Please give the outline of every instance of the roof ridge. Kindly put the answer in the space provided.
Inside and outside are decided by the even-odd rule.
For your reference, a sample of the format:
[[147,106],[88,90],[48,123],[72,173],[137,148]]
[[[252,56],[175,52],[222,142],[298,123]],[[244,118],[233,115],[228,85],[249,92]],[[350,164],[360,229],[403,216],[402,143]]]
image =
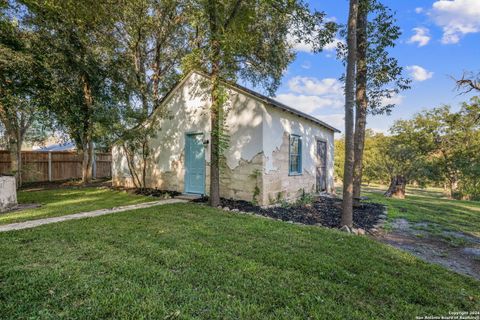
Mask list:
[[[329,129],[335,132],[341,133],[341,131],[325,122],[313,116],[307,114],[301,111],[289,106],[282,103],[272,98],[245,87],[235,82],[229,81],[222,78],[221,81],[237,89],[245,92],[252,96],[269,104],[285,111],[296,115],[316,123]],[[211,76],[203,71],[194,69],[190,71],[186,74],[184,79],[194,73],[210,78]]]

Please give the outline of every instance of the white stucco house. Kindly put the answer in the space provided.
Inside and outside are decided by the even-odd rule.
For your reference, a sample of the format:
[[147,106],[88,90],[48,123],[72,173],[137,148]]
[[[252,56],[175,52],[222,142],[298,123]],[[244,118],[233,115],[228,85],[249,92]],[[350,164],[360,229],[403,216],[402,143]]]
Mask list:
[[[325,191],[334,192],[333,166],[334,156],[334,133],[339,131],[325,122],[236,84],[225,83],[228,99],[226,106],[226,126],[229,137],[229,146],[225,153],[226,161],[221,170],[220,192],[222,197],[256,202],[261,205],[268,205],[280,200],[289,200],[297,198],[302,192],[313,193]],[[169,115],[169,119],[160,120],[160,129],[157,136],[150,141],[150,145],[154,152],[147,171],[147,187],[176,191],[189,194],[208,194],[209,188],[210,129],[209,110],[210,104],[208,91],[206,87],[208,76],[193,70],[169,92],[163,100],[161,106]],[[114,186],[133,187],[126,159],[120,147],[115,147],[112,152],[112,173]]]

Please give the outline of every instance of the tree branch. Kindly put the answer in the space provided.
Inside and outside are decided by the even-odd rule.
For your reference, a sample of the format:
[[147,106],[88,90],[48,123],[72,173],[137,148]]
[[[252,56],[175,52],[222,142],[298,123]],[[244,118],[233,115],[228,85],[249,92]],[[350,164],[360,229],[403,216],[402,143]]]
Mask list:
[[237,0],[231,13],[228,18],[225,22],[223,28],[224,26],[224,29],[228,28],[228,27],[233,20],[237,14],[239,9],[242,2],[242,0]]
[[465,73],[460,80],[456,80],[457,90],[459,90],[463,89],[464,91],[460,93],[464,94],[468,93],[474,90],[479,91],[480,91],[480,77],[477,76],[477,79],[474,79],[474,77],[470,78],[466,78],[466,77]]

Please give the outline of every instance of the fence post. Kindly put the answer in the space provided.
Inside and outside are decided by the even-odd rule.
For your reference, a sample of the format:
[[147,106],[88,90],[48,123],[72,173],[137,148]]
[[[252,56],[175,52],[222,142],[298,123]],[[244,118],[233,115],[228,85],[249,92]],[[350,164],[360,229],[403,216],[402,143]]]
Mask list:
[[48,181],[51,182],[52,180],[52,156],[51,152],[48,152]]

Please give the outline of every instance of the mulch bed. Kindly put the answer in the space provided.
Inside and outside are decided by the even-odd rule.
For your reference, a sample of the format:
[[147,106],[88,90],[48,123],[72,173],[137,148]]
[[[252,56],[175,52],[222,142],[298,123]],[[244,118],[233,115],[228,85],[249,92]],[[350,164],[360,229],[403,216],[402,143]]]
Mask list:
[[176,191],[165,190],[146,188],[142,189],[135,189],[134,193],[140,195],[157,197],[164,198],[173,198],[173,197],[181,195],[181,193]]
[[[342,201],[336,198],[320,196],[315,198],[312,204],[301,206],[297,205],[285,206],[279,206],[263,208],[246,201],[227,199],[221,199],[221,206],[245,212],[253,213],[285,221],[290,221],[310,225],[320,224],[325,227],[336,228],[340,227],[342,207]],[[377,224],[384,212],[384,206],[376,203],[363,202],[359,207],[354,208],[353,220],[354,228],[361,228],[367,230],[372,229]],[[204,197],[193,201],[196,202],[207,202],[208,198]]]
[[[341,227],[342,200],[334,197],[317,196],[311,204],[303,205],[274,206],[266,208],[263,208],[247,201],[221,198],[221,207],[231,210],[240,211],[264,216],[280,220],[294,222],[309,225],[320,225],[331,228],[337,228]],[[367,202],[362,202],[360,206],[354,208],[353,219],[353,224],[354,228],[360,228],[366,230],[372,229],[379,221],[384,213],[384,206],[380,204]],[[179,192],[166,190],[148,189],[137,189],[133,192],[141,195],[165,198],[172,198],[182,194]],[[208,197],[202,197],[191,201],[193,202],[202,203],[208,202]]]

